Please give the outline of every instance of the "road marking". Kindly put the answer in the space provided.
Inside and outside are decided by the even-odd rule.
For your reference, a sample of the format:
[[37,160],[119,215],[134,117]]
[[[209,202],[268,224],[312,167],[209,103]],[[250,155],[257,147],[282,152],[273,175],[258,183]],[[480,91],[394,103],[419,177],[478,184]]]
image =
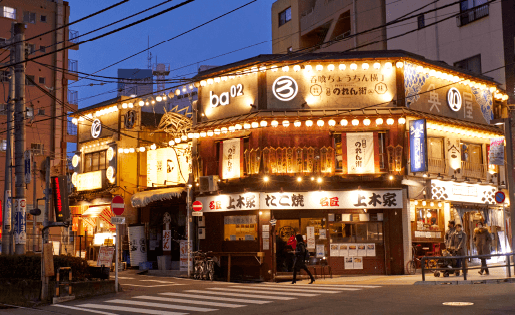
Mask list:
[[132,312],[145,314],[166,315],[186,315],[189,313],[181,313],[164,311],[147,309],[137,308],[118,306],[107,305],[93,304],[83,304],[78,306],[83,307],[101,309],[119,311],[128,312]]
[[150,282],[165,283],[165,284],[176,283],[174,282],[164,281],[160,280],[156,280],[152,279],[153,280],[139,280],[142,282]]
[[132,286],[139,287],[150,288],[161,287],[168,286],[172,286],[185,285],[183,284],[171,284],[153,285],[147,285],[129,284],[122,284],[125,286]]
[[[127,280],[134,280],[134,278],[128,277],[120,277],[119,275],[118,279]],[[114,279],[116,277],[114,276],[109,277]]]
[[[229,291],[245,293],[269,294],[276,294],[279,292],[273,292],[262,290],[257,290],[247,289],[243,291],[240,289],[217,288],[216,288],[209,288],[209,290],[225,291]],[[284,296],[285,295],[296,296],[311,297],[319,295],[319,294],[300,293],[284,291],[280,293]]]
[[471,302],[445,302],[441,304],[444,304],[442,305],[451,306],[470,306],[475,304]]
[[277,284],[265,282],[259,285],[276,286],[289,286],[287,287],[295,286],[302,286],[319,287],[340,288],[350,287],[353,288],[381,288],[382,286],[367,285],[363,285],[343,284],[332,285],[322,284],[310,284],[312,285],[306,284]]
[[143,299],[159,301],[172,302],[179,303],[194,304],[210,306],[225,307],[234,308],[243,307],[247,305],[243,305],[224,303],[220,303],[207,301],[195,300],[181,299],[166,297],[144,296],[135,296],[134,299]]
[[271,303],[272,301],[253,300],[243,299],[228,298],[217,296],[206,296],[208,295],[200,296],[195,294],[175,293],[158,293],[162,295],[181,297],[185,297],[198,299],[211,300],[223,301],[232,302],[238,302],[250,304],[262,304]]
[[[231,288],[241,288],[246,289],[253,288],[257,288],[264,290],[268,290],[284,292],[293,292],[320,293],[328,293],[330,294],[341,293],[341,290],[333,291],[331,291],[326,288],[327,289],[316,290],[312,290],[305,288],[298,288],[298,289],[286,287],[270,287],[262,288],[264,287],[259,288],[261,286],[257,285],[252,285],[254,286],[231,286]],[[361,290],[356,288],[357,289],[347,289],[350,290]]]
[[281,289],[289,289],[287,290],[294,289],[296,287],[303,292],[311,292],[326,293],[324,292],[333,293],[338,293],[336,292],[331,292],[331,290],[340,292],[343,291],[358,291],[363,289],[361,288],[355,288],[351,287],[349,288],[327,287],[319,287],[311,285],[299,285],[295,284],[283,285],[266,286],[259,284],[257,285],[253,285],[253,287],[262,287],[259,289],[272,290],[277,290],[274,288]]
[[274,296],[270,296],[251,294],[242,294],[226,292],[207,291],[203,290],[186,290],[186,292],[207,294],[218,295],[236,297],[241,297],[262,299],[283,300],[292,300],[297,298],[291,297]]
[[217,309],[204,308],[188,306],[177,305],[173,305],[160,303],[155,303],[139,301],[129,300],[122,300],[114,299],[116,300],[112,300],[104,301],[108,303],[113,303],[133,305],[151,307],[163,308],[174,309],[189,311],[207,312],[212,311],[216,311]]
[[51,306],[66,308],[70,309],[77,310],[99,314],[108,315],[116,315],[118,314],[106,312],[94,310],[91,310],[77,307],[64,305],[58,304],[52,304]]

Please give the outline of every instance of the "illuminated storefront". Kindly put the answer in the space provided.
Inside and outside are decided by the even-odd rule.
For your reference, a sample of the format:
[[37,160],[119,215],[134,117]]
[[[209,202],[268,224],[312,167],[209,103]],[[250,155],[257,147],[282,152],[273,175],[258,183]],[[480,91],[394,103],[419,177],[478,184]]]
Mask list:
[[[330,265],[334,274],[402,274],[407,261],[411,258],[411,242],[431,240],[439,244],[445,231],[446,214],[453,206],[453,200],[430,197],[430,187],[434,180],[455,181],[497,188],[504,184],[504,166],[491,167],[487,156],[491,146],[490,139],[502,137],[502,130],[489,124],[490,120],[506,114],[506,94],[487,78],[470,76],[458,69],[400,51],[367,52],[296,55],[269,55],[257,57],[201,72],[195,79],[199,88],[196,122],[193,127],[193,151],[198,153],[196,199],[202,202],[204,214],[197,227],[200,249],[218,252],[265,253],[261,264],[251,257],[232,258],[233,270],[239,270],[242,278],[250,275],[268,280],[279,279],[291,270],[287,241],[292,234],[301,233],[306,238],[315,266]],[[228,262],[222,258],[222,266]]]

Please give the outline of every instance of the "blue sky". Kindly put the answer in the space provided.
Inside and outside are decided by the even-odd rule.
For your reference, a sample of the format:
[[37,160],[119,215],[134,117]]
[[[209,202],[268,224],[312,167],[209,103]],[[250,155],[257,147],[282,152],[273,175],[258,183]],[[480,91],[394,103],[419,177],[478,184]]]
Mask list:
[[[170,76],[190,76],[197,70],[197,64],[221,65],[261,54],[271,53],[271,7],[274,0],[259,0],[244,8],[179,38],[151,49],[153,58],[152,62],[169,63],[172,70],[182,67],[188,66],[171,72]],[[149,36],[151,45],[173,37],[240,6],[251,0],[197,0],[182,7],[140,24],[95,41],[81,45],[78,51],[70,51],[69,58],[79,61],[79,72],[92,73],[146,48]],[[70,27],[82,34],[157,4],[165,0],[132,0],[127,3]],[[117,84],[111,83],[101,86],[83,86],[90,83],[99,83],[87,80],[82,80],[75,83],[70,82],[70,90],[79,90],[79,109],[116,96],[116,92],[107,92],[115,89]],[[71,22],[118,2],[118,0],[110,1],[86,0],[69,0]],[[147,68],[148,62],[146,52],[98,73],[99,75],[116,77],[118,68]],[[81,40],[93,37],[148,16],[182,2],[175,0],[123,22],[81,38]],[[261,42],[265,43],[211,60],[202,62],[204,60]],[[104,93],[95,97],[91,96]]]

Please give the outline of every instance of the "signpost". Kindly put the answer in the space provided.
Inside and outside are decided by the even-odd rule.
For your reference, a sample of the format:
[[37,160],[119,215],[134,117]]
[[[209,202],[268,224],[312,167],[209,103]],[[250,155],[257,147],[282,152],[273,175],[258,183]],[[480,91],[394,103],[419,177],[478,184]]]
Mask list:
[[202,213],[203,206],[201,201],[195,201],[194,203],[193,201],[192,207],[193,209],[192,216],[203,216],[203,211]]
[[504,203],[506,197],[505,196],[504,192],[500,191],[497,191],[495,194],[495,201],[499,204]]
[[[118,262],[119,258],[118,255],[119,234],[119,230],[118,226],[125,223],[125,217],[112,217],[111,222],[116,225],[116,229],[115,256],[115,292],[118,292]],[[122,215],[125,209],[124,199],[120,196],[114,196],[112,200],[111,207],[112,212],[116,215]]]
[[26,150],[24,153],[24,172],[25,182],[26,184],[30,184],[31,182],[31,173],[32,159],[32,155],[30,150]]

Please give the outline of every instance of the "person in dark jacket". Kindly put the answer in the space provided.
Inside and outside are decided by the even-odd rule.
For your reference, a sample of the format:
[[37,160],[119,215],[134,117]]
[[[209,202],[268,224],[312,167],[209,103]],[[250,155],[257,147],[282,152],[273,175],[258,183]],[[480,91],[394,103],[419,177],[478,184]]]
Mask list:
[[[462,225],[460,224],[456,224],[456,231],[451,235],[450,242],[450,248],[456,255],[457,256],[466,256],[466,240],[467,236],[466,234],[462,229]],[[462,264],[467,262],[462,258],[459,259],[458,258],[456,264],[456,268],[461,268]],[[459,271],[457,271],[455,275],[459,275]],[[465,267],[466,269],[466,264]]]
[[448,229],[445,234],[444,238],[446,249],[449,250],[450,246],[450,242],[451,236],[455,231],[455,222],[454,220],[450,220],[448,223]]
[[314,283],[315,280],[313,276],[308,269],[305,263],[305,259],[307,250],[306,245],[303,240],[303,238],[301,234],[297,234],[296,237],[297,242],[296,246],[295,255],[294,265],[293,278],[292,284],[296,284],[296,275],[299,270],[300,273],[300,269],[304,269],[307,273],[310,276],[311,280],[310,284]]
[[[474,231],[474,235],[473,239],[477,250],[477,255],[489,255],[491,252],[491,243],[492,239],[488,229],[483,226],[482,222],[479,222],[476,229]],[[485,275],[489,275],[489,271],[487,266],[486,261],[489,257],[480,258],[481,262],[481,270],[477,272],[481,275],[485,272]]]

